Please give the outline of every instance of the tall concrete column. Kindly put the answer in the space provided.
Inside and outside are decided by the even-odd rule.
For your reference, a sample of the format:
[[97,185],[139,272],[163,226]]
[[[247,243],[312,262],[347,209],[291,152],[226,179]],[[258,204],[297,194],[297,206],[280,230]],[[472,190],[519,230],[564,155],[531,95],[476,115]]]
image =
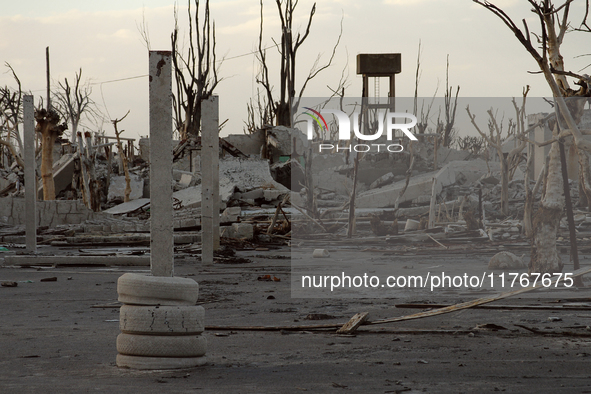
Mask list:
[[37,226],[36,195],[37,191],[35,169],[36,169],[35,156],[35,136],[33,95],[25,95],[23,99],[24,127],[23,133],[24,141],[24,160],[25,168],[24,168],[26,220],[26,251],[30,253],[36,252],[36,235]]
[[201,114],[202,118],[202,138],[201,163],[202,185],[202,260],[203,264],[213,264],[213,251],[219,249],[219,209],[220,205],[219,198],[219,96],[212,96],[208,99],[201,102],[202,108]]
[[151,272],[153,276],[173,276],[174,259],[173,252],[174,243],[172,217],[173,213],[172,200],[172,78],[171,51],[149,51],[149,110],[150,146],[150,194],[151,232],[150,236]]

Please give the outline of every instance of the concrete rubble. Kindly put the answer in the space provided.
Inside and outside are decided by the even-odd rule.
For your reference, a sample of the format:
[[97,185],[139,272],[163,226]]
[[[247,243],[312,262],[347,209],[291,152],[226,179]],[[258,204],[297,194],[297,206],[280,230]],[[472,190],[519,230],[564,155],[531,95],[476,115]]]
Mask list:
[[[212,320],[226,324],[206,328],[201,313],[198,327],[188,332],[198,337],[225,337],[236,334],[234,330],[271,330],[287,333],[308,330],[354,327],[344,338],[350,342],[355,331],[368,331],[368,325],[363,325],[369,314],[364,303],[327,304],[309,300],[284,307],[297,293],[288,293],[286,283],[297,285],[296,271],[307,263],[326,274],[337,262],[358,270],[361,262],[372,261],[389,272],[450,270],[455,274],[487,270],[490,280],[506,273],[526,272],[528,263],[525,253],[531,246],[524,233],[523,214],[527,188],[533,188],[535,175],[526,185],[523,162],[508,183],[509,213],[501,213],[501,165],[491,158],[422,141],[416,143],[411,154],[372,153],[363,156],[356,167],[353,155],[331,154],[308,155],[313,147],[297,130],[268,127],[251,135],[232,135],[219,143],[219,172],[214,177],[208,158],[201,163],[200,139],[173,142],[174,166],[158,187],[150,172],[149,139],[141,139],[138,156],[130,157],[131,200],[124,203],[126,182],[117,154],[110,158],[100,152],[94,155],[95,175],[100,187],[100,209],[91,210],[80,192],[80,183],[73,182],[79,171],[76,152],[58,156],[55,165],[57,201],[36,201],[36,253],[22,253],[20,249],[25,240],[26,207],[24,202],[22,172],[16,168],[2,170],[0,180],[5,195],[0,198],[0,240],[3,248],[0,263],[6,267],[25,270],[32,277],[46,270],[102,269],[101,275],[114,275],[114,265],[145,274],[147,268],[153,269],[156,245],[162,240],[153,234],[160,189],[171,185],[172,204],[171,225],[167,227],[172,262],[177,261],[183,276],[198,276],[203,286],[198,300],[214,311]],[[119,366],[128,366],[131,341],[142,339],[147,344],[177,341],[173,352],[137,352],[131,355],[184,362],[184,319],[171,331],[154,334],[149,320],[141,329],[129,330],[127,316],[151,308],[169,311],[178,310],[153,298],[142,307],[120,297],[124,307],[119,316],[123,327],[117,348]],[[483,330],[500,326],[489,322],[490,314],[476,312],[466,320],[431,328],[458,341],[457,347],[465,346],[462,341],[482,335]],[[231,309],[263,308],[270,323],[277,312],[289,316],[288,323],[272,327],[255,325],[242,315],[240,325],[226,316],[231,302]],[[578,242],[591,241],[591,214],[583,209],[574,209]],[[431,303],[434,293],[420,288],[410,294],[398,289],[387,295],[388,299],[421,300],[426,293]],[[466,307],[465,299],[472,294],[451,291],[437,296],[439,302]],[[558,252],[566,256],[569,243],[566,218],[559,224]],[[218,229],[210,224],[219,217],[219,244],[213,252],[213,261],[204,261],[206,246],[213,250]],[[205,364],[205,340],[193,354],[193,366]],[[206,177],[219,181],[219,207],[211,204],[214,191]],[[189,314],[202,312],[194,291],[187,303]],[[291,325],[306,320],[339,320],[333,325]],[[383,320],[390,302],[370,310]],[[397,331],[397,335],[425,335],[423,322],[415,332]],[[490,302],[491,286],[483,288],[480,303]],[[5,281],[3,287],[24,287],[26,280]],[[579,198],[576,177],[569,182],[573,199]],[[355,214],[349,218],[351,193],[356,188]],[[171,270],[146,278],[173,278]],[[214,342],[213,355],[220,364],[219,343]],[[256,281],[256,291],[243,292],[251,280]],[[169,324],[167,313],[161,313],[162,324]],[[243,269],[223,270],[226,263]],[[411,306],[417,308],[432,308],[434,304]],[[211,151],[217,149],[216,145],[203,143]],[[354,228],[353,236],[347,237],[347,229]],[[416,364],[426,364],[423,354]],[[99,284],[87,284],[84,292]],[[113,301],[102,309],[120,304]],[[280,307],[270,307],[275,299]],[[119,295],[126,293],[118,285]]]
[[[500,215],[500,166],[498,162],[464,151],[442,147],[435,150],[429,142],[420,141],[412,146],[415,163],[407,185],[409,154],[375,153],[365,155],[359,166],[356,203],[357,230],[371,232],[370,219],[374,217],[384,221],[383,228],[388,228],[394,218],[398,242],[406,238],[412,243],[418,237],[410,236],[407,223],[416,223],[417,231],[425,231],[427,216],[434,217],[435,226],[442,226],[447,237],[470,230],[462,214],[467,212],[480,214],[480,226],[488,239],[513,240],[523,239],[522,215],[525,195],[523,165],[517,169],[509,185],[510,219]],[[302,188],[305,177],[304,155],[309,147],[308,142],[298,130],[279,127],[262,130],[250,135],[229,135],[220,144],[219,184],[221,236],[227,238],[283,242],[267,235],[269,223],[260,219],[261,213],[271,221],[278,205],[283,209],[272,233],[284,225],[283,234],[290,234],[289,220],[302,218],[300,213],[290,208],[290,202],[301,208],[308,203]],[[116,155],[110,160],[112,168],[108,168],[106,155],[96,154],[98,178],[109,180],[102,199],[103,211],[94,213],[80,199],[39,201],[37,205],[37,220],[40,227],[74,226],[77,233],[102,235],[111,234],[146,234],[150,228],[149,167],[149,138],[139,140],[139,148],[130,170],[131,188],[130,202],[123,202],[126,176],[118,174],[119,160]],[[173,225],[175,232],[199,233],[201,229],[201,179],[198,141],[192,142],[172,141],[176,160],[173,165],[174,212]],[[344,154],[315,154],[312,161],[315,206],[326,219],[342,223],[353,186],[353,159]],[[8,192],[0,205],[0,222],[7,226],[24,225],[24,198],[16,186],[22,183],[20,172],[4,170],[0,183]],[[56,189],[62,197],[80,195],[71,189],[77,156],[74,152],[56,156],[54,168]],[[576,181],[572,181],[573,198],[577,198]],[[586,226],[586,221],[579,216],[578,226]],[[290,195],[290,200],[284,201],[285,195]]]

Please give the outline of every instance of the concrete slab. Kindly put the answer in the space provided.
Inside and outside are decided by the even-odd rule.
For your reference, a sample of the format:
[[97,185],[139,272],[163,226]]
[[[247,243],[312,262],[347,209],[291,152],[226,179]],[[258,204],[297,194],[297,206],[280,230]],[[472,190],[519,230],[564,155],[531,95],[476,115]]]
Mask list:
[[138,198],[140,199],[133,200],[129,202],[120,204],[111,208],[102,212],[115,215],[119,214],[123,214],[131,212],[141,207],[150,202],[150,198]]
[[[56,195],[66,188],[67,186],[71,184],[74,170],[74,166],[75,154],[67,154],[63,156],[53,164],[53,174],[54,178],[55,188]],[[42,182],[39,182],[40,187],[37,190],[38,197],[41,201],[43,198],[43,191]]]
[[186,188],[190,186],[193,180],[193,175],[191,174],[181,174],[180,180],[178,182],[180,186]]
[[230,158],[220,162],[220,189],[222,185],[222,178],[226,178],[225,182],[230,183],[235,185],[237,190],[243,192],[249,191],[257,188],[272,189],[288,192],[290,190],[274,180],[271,175],[268,161],[257,159],[248,159]]
[[[456,183],[456,175],[462,173],[466,179],[467,184],[474,182],[482,176],[490,171],[498,171],[499,163],[490,162],[488,164],[484,161],[479,159],[471,161],[454,161],[449,163],[439,171],[427,173],[412,177],[406,190],[399,202],[413,201],[421,196],[431,196],[433,184],[432,182],[433,178],[437,179],[437,183],[435,187],[435,192],[440,193],[442,188]],[[400,181],[390,185],[362,193],[357,197],[356,202],[357,207],[364,208],[384,208],[394,206],[396,200],[401,190],[404,188],[405,180]]]
[[4,258],[4,266],[19,266],[23,267],[27,266],[80,265],[120,266],[150,266],[150,256],[51,256],[29,255],[9,255]]
[[[197,208],[201,206],[202,196],[202,185],[197,185],[173,193],[173,197],[178,199],[182,202],[182,206],[188,208]],[[226,182],[222,185],[222,179],[220,179],[220,189],[219,193],[220,197],[220,202],[228,202],[230,198],[234,195],[235,185]]]
[[[110,179],[108,194],[107,199],[110,200],[116,198],[124,198],[126,183],[125,176],[112,176]],[[131,189],[130,200],[135,200],[143,197],[144,181],[139,175],[130,174],[130,183]]]
[[[271,189],[286,193],[290,190],[277,182],[271,176],[267,160],[230,158],[219,162],[220,171],[219,190],[220,202],[228,202],[236,191],[244,193],[257,189]],[[174,192],[173,197],[178,199],[182,202],[183,207],[192,208],[200,207],[202,198],[201,193],[201,185],[198,185]],[[265,192],[257,191],[257,192],[262,198]]]

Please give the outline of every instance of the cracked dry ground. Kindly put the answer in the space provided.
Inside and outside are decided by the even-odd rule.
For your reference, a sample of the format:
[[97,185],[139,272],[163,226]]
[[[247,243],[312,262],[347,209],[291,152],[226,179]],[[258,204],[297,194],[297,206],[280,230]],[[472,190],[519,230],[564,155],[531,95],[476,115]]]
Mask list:
[[[591,354],[591,337],[586,327],[591,324],[591,312],[582,306],[580,310],[470,309],[439,316],[392,324],[363,327],[353,336],[339,336],[333,330],[273,331],[253,331],[222,328],[232,326],[289,326],[344,323],[357,312],[368,311],[371,320],[411,314],[421,310],[396,308],[394,304],[409,302],[452,304],[481,297],[491,293],[452,291],[433,292],[429,294],[399,293],[394,298],[371,299],[292,299],[290,289],[290,260],[271,257],[289,255],[289,248],[264,252],[238,252],[239,256],[251,258],[252,262],[245,264],[218,264],[206,269],[192,257],[176,258],[175,275],[191,277],[200,283],[200,301],[206,309],[206,325],[219,327],[207,330],[209,365],[195,369],[151,372],[119,369],[115,366],[115,340],[119,332],[116,286],[117,278],[125,272],[147,270],[139,267],[67,267],[37,270],[30,268],[1,268],[0,279],[20,282],[16,288],[0,287],[1,322],[0,327],[0,393],[70,392],[263,393],[336,392],[391,393],[413,392],[460,393],[504,391],[514,393],[591,393],[591,373],[588,367]],[[530,292],[491,304],[558,307],[569,300],[583,300],[589,297],[588,290],[558,289]],[[439,265],[483,264],[491,255],[437,255]],[[280,281],[256,280],[265,275],[276,276]],[[44,277],[57,276],[57,282],[38,282]],[[553,334],[536,334],[514,324]],[[488,323],[490,329],[473,329]],[[416,256],[416,261],[425,260],[425,256]]]

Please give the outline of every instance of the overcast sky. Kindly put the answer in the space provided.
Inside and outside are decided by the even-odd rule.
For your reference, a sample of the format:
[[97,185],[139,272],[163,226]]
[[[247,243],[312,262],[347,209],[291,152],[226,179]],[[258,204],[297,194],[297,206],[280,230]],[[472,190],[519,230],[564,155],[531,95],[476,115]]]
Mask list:
[[[439,86],[438,96],[444,95],[446,58],[450,61],[449,81],[452,86],[461,85],[460,97],[519,97],[525,84],[531,85],[530,96],[547,96],[550,92],[542,76],[527,73],[536,70],[536,64],[503,23],[488,11],[469,0],[318,0],[310,35],[298,53],[296,85],[302,83],[317,56],[321,55],[320,63],[327,60],[337,39],[342,18],[343,35],[332,66],[310,82],[304,96],[315,97],[331,95],[328,86],[335,87],[344,71],[348,76],[347,96],[361,96],[361,77],[356,75],[355,58],[358,53],[402,53],[402,72],[396,79],[396,96],[410,97],[414,94],[416,63],[418,44],[422,42],[422,73],[418,95],[431,97]],[[167,0],[91,0],[15,1],[3,0],[0,22],[0,61],[11,63],[20,78],[24,89],[30,90],[37,96],[45,94],[45,47],[50,46],[52,77],[54,81],[74,78],[74,73],[82,66],[84,79],[89,79],[93,85],[92,98],[111,119],[122,116],[130,109],[130,114],[120,125],[127,137],[148,136],[148,55],[137,26],[146,20],[152,49],[169,50],[174,21],[174,2]],[[255,77],[258,67],[253,52],[258,44],[260,7],[257,0],[214,0],[211,6],[211,13],[216,25],[218,58],[226,57],[218,72],[223,79],[218,88],[221,121],[230,119],[221,135],[242,133],[248,99],[256,93]],[[571,33],[566,36],[563,53],[567,69],[577,72],[591,62],[591,57],[574,57],[591,51],[591,34]],[[539,25],[526,0],[498,0],[492,2],[502,7],[517,23],[525,17],[533,31]],[[264,46],[273,46],[272,38],[279,39],[277,10],[274,1],[264,0]],[[296,25],[303,31],[313,1],[299,0]],[[583,0],[576,0],[572,8],[573,23],[583,14]],[[181,30],[186,33],[186,1],[179,1]],[[271,77],[279,73],[277,57],[269,51]],[[16,86],[4,67],[0,76],[0,85]],[[387,96],[386,80],[381,85],[380,96]],[[112,126],[106,122],[103,127],[109,135],[113,135]]]

